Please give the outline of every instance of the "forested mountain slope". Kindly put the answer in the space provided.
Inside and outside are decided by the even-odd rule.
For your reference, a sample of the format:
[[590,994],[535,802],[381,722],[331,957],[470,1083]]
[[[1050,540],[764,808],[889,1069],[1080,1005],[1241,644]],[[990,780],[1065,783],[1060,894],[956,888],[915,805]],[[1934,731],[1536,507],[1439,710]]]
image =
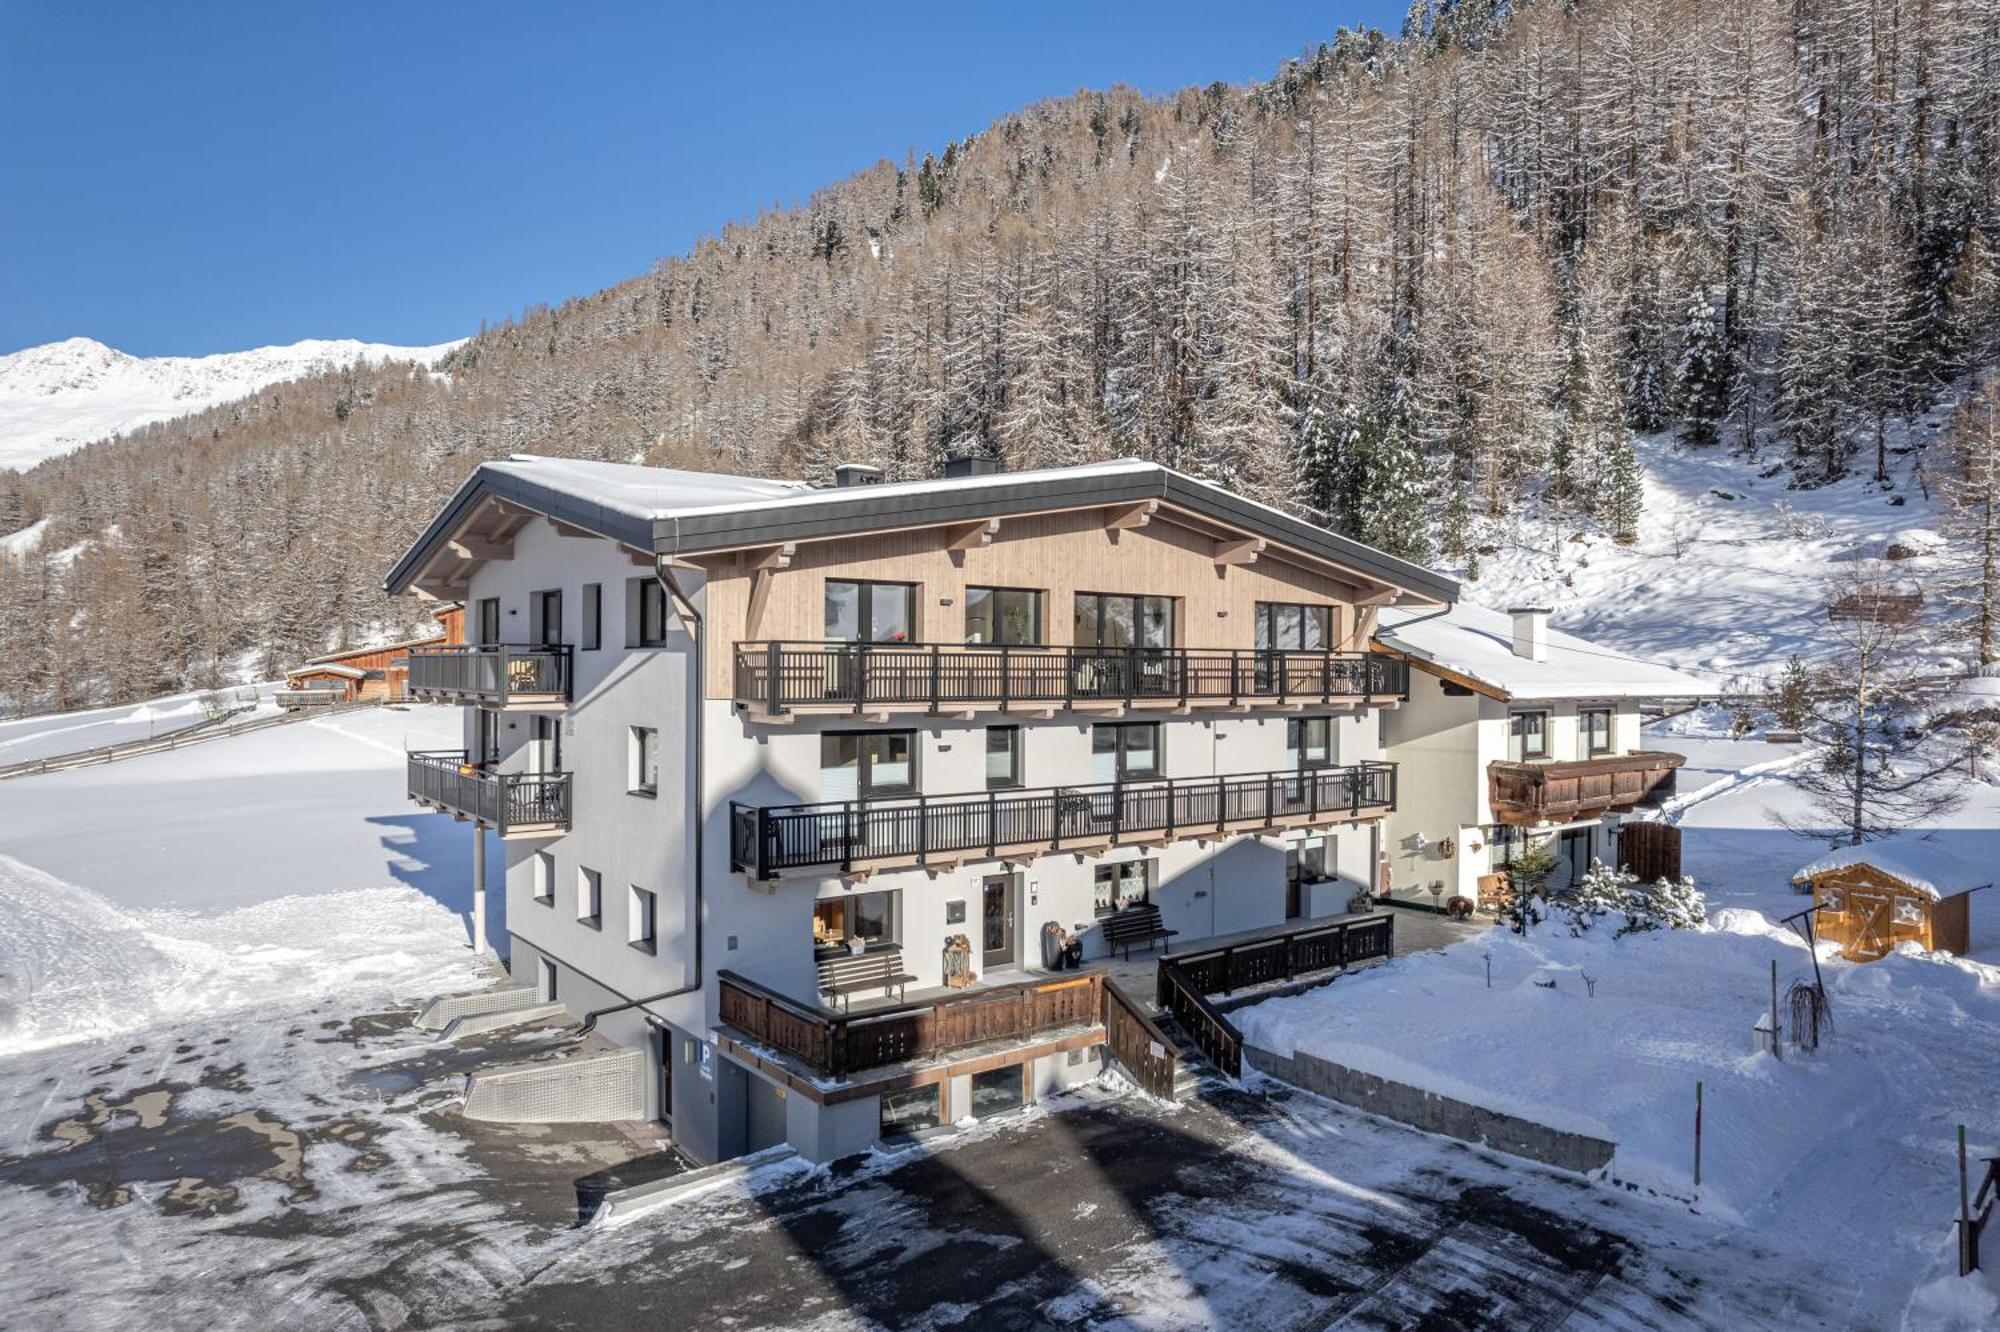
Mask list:
[[377,579],[431,511],[479,460],[522,450],[809,477],[848,457],[914,476],[950,450],[979,449],[1023,467],[1120,454],[1149,457],[1285,503],[1400,553],[1462,568],[1530,530],[1632,537],[1648,520],[1633,432],[1719,456],[1801,488],[1860,471],[1905,487],[1923,454],[1894,453],[1903,425],[1994,360],[2000,295],[2000,0],[1462,0],[1419,5],[1404,39],[1346,32],[1253,88],[1213,85],[1154,100],[1117,88],[1036,105],[901,167],[886,161],[787,210],[744,221],[640,278],[482,332],[428,371],[365,367],[299,381],[0,479],[0,531],[49,515],[40,553],[0,569],[0,684],[19,705],[45,707],[198,684],[245,651],[283,659],[422,612],[384,602]]

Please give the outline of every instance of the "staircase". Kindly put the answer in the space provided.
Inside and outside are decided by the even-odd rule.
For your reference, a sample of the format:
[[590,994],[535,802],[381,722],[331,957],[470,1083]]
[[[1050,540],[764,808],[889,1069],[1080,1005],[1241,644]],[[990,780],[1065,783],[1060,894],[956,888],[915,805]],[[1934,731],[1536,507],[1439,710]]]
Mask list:
[[1154,1020],[1160,1030],[1167,1038],[1176,1055],[1172,1098],[1176,1103],[1188,1101],[1205,1080],[1222,1073],[1204,1054],[1170,1013],[1161,1012],[1154,1015]]

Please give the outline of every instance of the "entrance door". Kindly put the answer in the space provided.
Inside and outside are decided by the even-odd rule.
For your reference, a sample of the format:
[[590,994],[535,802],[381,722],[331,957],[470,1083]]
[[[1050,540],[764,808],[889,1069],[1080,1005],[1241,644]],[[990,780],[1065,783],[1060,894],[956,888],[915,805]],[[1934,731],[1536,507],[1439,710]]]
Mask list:
[[536,643],[551,646],[560,645],[562,641],[562,594],[558,589],[536,593],[533,608],[533,631]]
[[1550,878],[1549,887],[1553,890],[1560,890],[1579,883],[1588,869],[1592,855],[1592,828],[1578,828],[1563,831],[1558,836],[1556,851],[1558,863]]
[[1857,922],[1855,932],[1844,954],[1851,960],[1870,961],[1886,956],[1892,945],[1891,904],[1889,898],[1849,891],[1847,909]]
[[659,1118],[671,1129],[673,1118],[673,1075],[676,1041],[673,1031],[661,1027],[657,1032],[660,1059]]
[[534,736],[533,771],[540,774],[553,774],[561,771],[560,735],[560,718],[540,715],[534,717]]
[[1016,893],[1014,879],[1010,874],[985,877],[982,887],[982,943],[983,965],[989,973],[998,968],[1012,966],[1018,962],[1016,942]]
[[1285,909],[1285,919],[1290,920],[1300,919],[1305,913],[1303,907],[1302,872],[1300,849],[1296,844],[1286,850],[1285,881],[1286,886]]

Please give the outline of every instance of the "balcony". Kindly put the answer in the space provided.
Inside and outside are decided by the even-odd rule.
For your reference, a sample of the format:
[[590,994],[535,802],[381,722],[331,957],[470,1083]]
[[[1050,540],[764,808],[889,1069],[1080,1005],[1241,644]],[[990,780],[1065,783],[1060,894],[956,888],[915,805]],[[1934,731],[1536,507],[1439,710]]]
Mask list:
[[731,802],[732,868],[763,881],[790,871],[860,872],[974,860],[1014,859],[1061,851],[1084,852],[1129,842],[1158,842],[1380,817],[1396,806],[1396,766],[1372,761],[1356,765],[1229,776],[850,802],[757,806]]
[[567,706],[571,691],[571,649],[565,645],[528,645],[494,644],[411,648],[408,660],[407,695],[418,701],[474,705],[497,709],[546,709]]
[[1611,811],[1656,803],[1675,790],[1675,770],[1685,762],[1684,756],[1668,752],[1637,752],[1629,754],[1573,761],[1543,762],[1493,762],[1488,765],[1490,802],[1498,823],[1515,826],[1534,826],[1590,819]]
[[502,838],[553,836],[568,830],[571,814],[571,777],[569,773],[500,773],[469,763],[466,751],[421,751],[407,754],[408,796],[421,805],[494,828]]
[[737,703],[764,720],[780,720],[794,713],[1051,709],[1106,707],[1274,707],[1395,702],[1407,694],[1407,664],[1399,657],[1369,652],[1248,650],[1114,649],[1008,645],[874,644],[767,641],[736,645],[734,694]]
[[1106,1022],[1106,978],[1099,972],[986,988],[852,1014],[840,1013],[797,1001],[725,969],[717,975],[720,1023],[758,1045],[796,1060],[816,1076],[840,1078],[871,1069],[942,1057],[955,1051],[997,1042],[1023,1042],[1060,1032],[1094,1028]]

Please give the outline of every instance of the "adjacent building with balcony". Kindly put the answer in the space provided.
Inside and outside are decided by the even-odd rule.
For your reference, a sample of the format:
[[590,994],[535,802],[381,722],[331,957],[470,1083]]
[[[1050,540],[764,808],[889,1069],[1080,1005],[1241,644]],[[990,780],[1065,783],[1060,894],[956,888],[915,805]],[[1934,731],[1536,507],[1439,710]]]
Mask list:
[[[950,1120],[1092,1074],[1132,1031],[1111,1017],[1116,988],[1095,965],[1115,954],[1342,916],[1381,876],[1384,820],[1408,794],[1381,734],[1411,684],[1400,654],[1375,647],[1378,614],[1442,610],[1457,594],[1451,580],[1175,472],[1138,461],[890,484],[855,468],[831,488],[583,461],[519,458],[479,467],[391,572],[386,587],[466,605],[466,644],[411,653],[410,694],[465,708],[465,749],[410,756],[410,796],[497,835],[507,863],[506,932],[511,973],[614,1038],[649,1051],[648,1099],[690,1156],[716,1160],[786,1139],[817,1160],[859,1149],[886,1129]],[[1387,949],[1387,930],[1340,935],[1342,950]],[[1063,942],[1081,950],[1082,971],[1054,966]]]
[[1550,885],[1562,888],[1596,859],[1618,864],[1618,826],[1626,816],[1671,795],[1682,755],[1642,749],[1641,705],[1714,696],[1707,681],[1551,629],[1547,609],[1522,608],[1503,613],[1461,600],[1446,613],[1386,611],[1376,633],[1377,647],[1406,656],[1410,673],[1409,699],[1384,719],[1385,757],[1396,765],[1402,795],[1387,820],[1386,891],[1396,901],[1442,907],[1461,897],[1474,904],[1505,889],[1505,868],[1530,839],[1551,841],[1558,863]]

